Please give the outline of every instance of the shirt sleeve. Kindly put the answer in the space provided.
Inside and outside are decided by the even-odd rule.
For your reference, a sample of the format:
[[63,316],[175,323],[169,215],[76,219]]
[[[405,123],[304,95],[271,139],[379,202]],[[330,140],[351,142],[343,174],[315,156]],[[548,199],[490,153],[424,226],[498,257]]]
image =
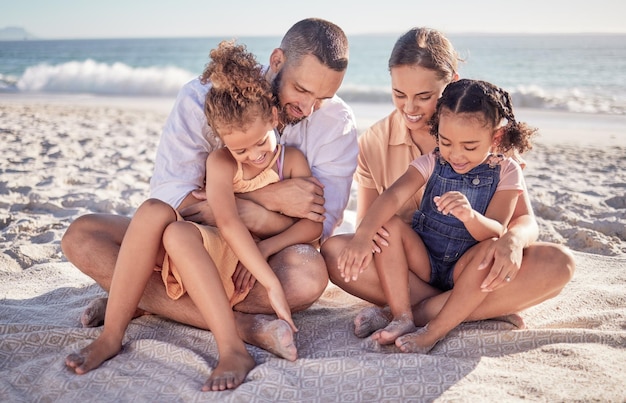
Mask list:
[[209,153],[220,145],[219,139],[212,132],[208,124],[203,110],[204,100],[209,86],[201,84],[199,80],[195,79],[184,86],[180,91],[163,129],[156,155],[154,172],[150,181],[150,196],[161,200],[176,208],[191,191],[204,187],[206,168],[206,159]]
[[499,182],[496,191],[505,190],[516,190],[520,193],[525,190],[525,185],[523,176],[522,169],[519,164],[510,158],[505,158],[501,163],[500,181]]

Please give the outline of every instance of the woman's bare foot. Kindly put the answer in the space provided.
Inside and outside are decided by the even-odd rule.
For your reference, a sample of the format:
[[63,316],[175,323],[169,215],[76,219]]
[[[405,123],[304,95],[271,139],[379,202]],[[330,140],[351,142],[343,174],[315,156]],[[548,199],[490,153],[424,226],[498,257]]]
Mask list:
[[358,313],[354,320],[355,327],[354,332],[355,335],[360,338],[364,338],[372,334],[372,333],[389,325],[392,319],[392,314],[388,308],[382,308],[375,306],[365,308]]
[[243,340],[247,343],[264,349],[282,358],[292,361],[297,360],[297,351],[294,339],[294,334],[288,322],[271,315],[236,313],[238,330]]
[[393,320],[383,329],[381,329],[372,334],[371,339],[376,341],[382,345],[392,344],[399,337],[408,333],[413,333],[416,329],[411,315],[403,315]]
[[399,347],[402,352],[409,352],[423,354],[428,354],[434,347],[440,339],[440,338],[432,334],[429,330],[427,325],[412,333],[406,334],[397,338],[395,342],[396,346]]
[[[98,327],[103,325],[105,316],[106,309],[108,298],[103,297],[92,300],[85,309],[82,314],[80,320],[82,327],[87,328]],[[148,312],[137,308],[133,318],[137,318],[137,317],[151,314]]]
[[254,368],[256,364],[253,358],[246,352],[236,352],[232,354],[220,356],[218,364],[202,387],[201,391],[222,391],[228,389],[234,389],[243,383],[248,373]]
[[497,317],[492,318],[491,320],[502,321],[509,323],[521,330],[521,329],[525,329],[526,327],[525,323],[522,317],[517,313],[513,313],[513,314],[504,315]]
[[84,374],[98,367],[105,361],[117,355],[121,349],[121,340],[101,335],[88,346],[80,350],[80,352],[71,354],[66,357],[65,362],[66,366],[79,375]]

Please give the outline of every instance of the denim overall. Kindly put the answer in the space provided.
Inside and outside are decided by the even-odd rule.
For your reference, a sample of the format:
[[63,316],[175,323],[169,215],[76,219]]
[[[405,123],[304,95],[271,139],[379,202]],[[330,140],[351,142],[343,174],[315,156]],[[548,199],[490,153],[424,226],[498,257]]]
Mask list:
[[414,214],[412,224],[413,230],[420,236],[428,250],[431,267],[431,277],[430,284],[439,289],[446,291],[453,288],[453,270],[457,261],[469,248],[477,243],[464,226],[463,222],[451,215],[445,215],[438,211],[433,199],[449,191],[458,191],[466,196],[474,210],[484,215],[499,183],[501,158],[488,158],[486,162],[463,174],[456,173],[449,164],[441,159],[438,147],[435,151],[437,158],[434,170],[426,185],[425,191],[420,207]]

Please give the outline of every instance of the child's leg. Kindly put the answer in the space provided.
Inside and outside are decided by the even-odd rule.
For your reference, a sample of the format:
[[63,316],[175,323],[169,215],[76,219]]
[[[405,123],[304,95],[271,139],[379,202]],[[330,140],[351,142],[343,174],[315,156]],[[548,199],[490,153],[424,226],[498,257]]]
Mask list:
[[66,359],[66,365],[74,370],[79,375],[97,367],[103,362],[117,354],[121,349],[122,342],[125,331],[135,312],[148,280],[152,274],[156,263],[160,265],[163,256],[162,239],[164,230],[172,222],[177,220],[174,210],[168,205],[160,201],[151,199],[145,202],[139,207],[130,224],[121,246],[113,276],[106,310],[104,328],[100,336],[93,342],[78,353],[70,354]]
[[480,285],[488,273],[477,270],[464,270],[465,266],[457,264],[454,269],[454,287],[451,291],[447,300],[439,313],[422,328],[416,332],[399,337],[396,341],[396,345],[404,352],[415,352],[424,354],[430,351],[439,340],[446,336],[449,331],[467,319],[470,314],[481,304],[488,295],[488,293],[481,291]]
[[200,311],[204,320],[215,337],[218,348],[219,358],[218,364],[202,387],[203,391],[215,391],[235,388],[241,384],[250,370],[255,367],[255,362],[248,352],[237,331],[233,311],[224,289],[217,267],[204,247],[201,234],[193,224],[186,222],[176,222],[168,226],[163,237],[163,243],[171,261],[177,268],[187,292]]
[[410,297],[409,280],[409,267],[422,279],[428,279],[430,275],[430,266],[426,248],[418,235],[398,217],[393,217],[385,226],[390,235],[388,239],[390,246],[382,247],[382,253],[374,255],[375,264],[381,284],[389,305],[393,319],[385,328],[372,334],[372,339],[377,340],[379,344],[389,344],[394,342],[397,337],[415,330]]

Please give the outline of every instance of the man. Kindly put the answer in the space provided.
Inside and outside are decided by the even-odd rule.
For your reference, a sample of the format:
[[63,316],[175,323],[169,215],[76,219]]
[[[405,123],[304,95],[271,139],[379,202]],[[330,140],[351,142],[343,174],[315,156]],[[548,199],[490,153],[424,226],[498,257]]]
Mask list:
[[[305,217],[324,224],[322,241],[329,237],[341,221],[344,208],[347,204],[358,151],[355,120],[351,109],[335,94],[342,82],[348,64],[348,43],[345,34],[338,26],[322,19],[305,19],[295,24],[284,36],[280,46],[272,52],[266,74],[273,87],[280,109],[279,127],[280,143],[298,147],[307,156],[314,178],[299,178],[282,181],[246,195],[238,201],[240,213],[249,229],[258,236],[265,237],[280,232],[298,218]],[[213,215],[199,190],[204,187],[206,156],[222,144],[208,125],[204,113],[204,100],[211,83],[203,84],[197,78],[182,88],[164,128],[156,157],[154,174],[151,180],[151,196],[165,201],[177,208],[186,219],[213,225]],[[128,217],[93,214],[78,218],[69,228],[62,239],[62,249],[71,262],[105,289],[109,289],[120,245],[130,221]],[[246,298],[234,307],[238,330],[244,340],[290,360],[298,358],[292,331],[287,323],[275,317],[264,290],[240,267],[233,277],[237,289],[251,289]],[[326,287],[328,279],[325,263],[318,251],[310,245],[295,245],[280,252],[270,258],[270,263],[282,284],[292,311],[305,310],[318,299]],[[208,328],[187,295],[175,301],[167,297],[159,273],[154,273],[139,304],[142,310],[164,316],[179,322],[202,328]],[[90,303],[81,320],[86,327],[101,323],[106,305],[106,298]]]

